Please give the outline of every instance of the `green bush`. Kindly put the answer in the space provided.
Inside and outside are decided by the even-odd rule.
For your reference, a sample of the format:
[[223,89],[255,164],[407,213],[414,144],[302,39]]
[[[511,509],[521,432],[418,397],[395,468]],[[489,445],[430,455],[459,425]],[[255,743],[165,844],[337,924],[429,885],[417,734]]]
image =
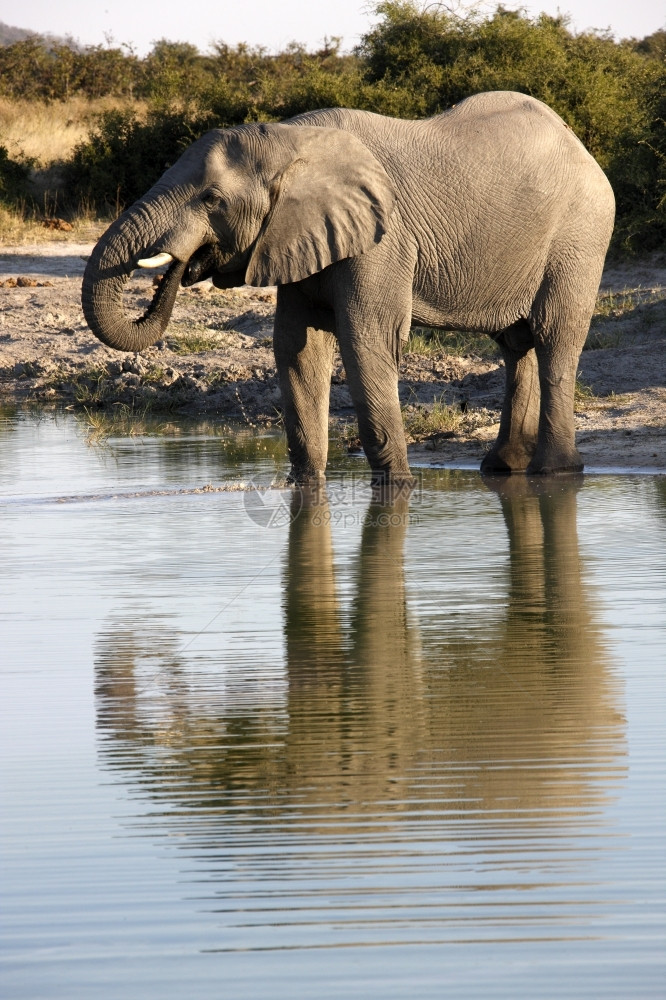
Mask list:
[[621,130],[606,169],[615,193],[617,206],[617,220],[614,238],[615,245],[627,249],[657,249],[666,247],[666,66],[663,67],[660,78],[656,79],[646,101],[648,112],[641,128],[632,128],[629,123]]
[[81,94],[91,98],[110,95],[128,97],[137,96],[144,74],[142,63],[131,51],[127,52],[121,49],[98,46],[81,49],[68,44],[52,45],[36,35],[8,46],[0,46],[0,96],[33,100],[65,100],[75,94]]
[[605,33],[571,34],[565,18],[540,15],[532,20],[523,14],[498,8],[494,15],[484,18],[473,14],[461,18],[429,5],[422,11],[410,3],[392,0],[379,5],[380,21],[364,38],[360,50],[367,82],[394,95],[394,107],[410,108],[415,116],[432,115],[474,93],[489,90],[513,90],[532,95],[550,105],[568,123],[609,176],[617,198],[616,244],[628,248],[657,248],[666,243],[666,70],[664,59],[666,32],[658,32],[642,40],[617,43]]
[[[513,89],[543,100],[561,115],[607,172],[617,198],[616,244],[626,248],[659,247],[666,239],[666,30],[642,39],[617,43],[603,31],[573,35],[565,18],[542,14],[534,18],[498,7],[492,16],[455,16],[436,4],[420,8],[404,0],[387,0],[376,7],[377,23],[352,55],[340,55],[338,39],[329,40],[318,52],[308,52],[295,42],[276,55],[244,45],[216,44],[206,56],[191,45],[160,40],[144,60],[120,48],[54,46],[35,37],[0,49],[0,95],[60,99],[72,94],[134,96],[150,102],[146,121],[131,111],[108,111],[99,117],[64,169],[69,206],[93,202],[100,211],[117,211],[144,193],[188,143],[210,128],[248,121],[271,121],[327,106],[356,107],[398,117],[415,118],[430,116],[481,90]],[[5,155],[2,165],[4,187],[23,183]]]
[[216,123],[216,116],[170,109],[153,109],[144,122],[133,109],[113,109],[101,113],[97,118],[87,140],[79,144],[63,170],[63,182],[70,201],[92,204],[98,211],[117,213],[140,197],[180,155],[188,145]]
[[70,199],[94,205],[98,210],[118,212],[141,196],[176,160],[186,147],[210,129],[239,124],[254,117],[252,102],[232,93],[224,80],[209,85],[208,91],[201,95],[201,106],[180,107],[167,101],[155,103],[143,121],[133,109],[111,109],[98,114],[87,139],[76,146],[71,159],[63,167],[64,184]]
[[14,208],[23,203],[32,201],[29,182],[31,169],[33,165],[32,161],[24,157],[19,160],[12,159],[5,145],[0,145],[0,203],[9,208]]
[[93,204],[98,211],[118,211],[148,189],[174,159],[180,145],[185,146],[190,137],[182,119],[174,121],[173,117],[160,115],[158,120],[141,122],[133,109],[114,109],[102,112],[91,129],[88,139],[76,146],[72,158],[65,166],[63,173],[64,187],[70,197]]

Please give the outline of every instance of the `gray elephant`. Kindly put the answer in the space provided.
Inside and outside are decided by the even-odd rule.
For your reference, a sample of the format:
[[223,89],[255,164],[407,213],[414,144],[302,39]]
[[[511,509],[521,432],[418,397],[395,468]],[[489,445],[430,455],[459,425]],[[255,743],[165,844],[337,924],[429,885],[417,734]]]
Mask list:
[[[486,332],[498,342],[506,368],[506,390],[498,438],[481,465],[485,473],[547,473],[580,470],[583,464],[574,442],[573,396],[578,359],[588,330],[614,219],[614,196],[602,171],[561,119],[544,104],[519,93],[499,92],[474,95],[442,114],[425,121],[396,120],[361,111],[334,109],[311,112],[280,124],[251,124],[210,132],[194,143],[146,194],[114,222],[95,248],[84,275],[82,298],[87,323],[103,342],[122,351],[139,351],[159,339],[167,325],[178,287],[211,277],[218,287],[279,285],[273,338],[294,480],[307,481],[322,477],[326,466],[329,388],[334,347],[339,346],[358,419],[360,436],[375,479],[400,481],[410,476],[398,395],[400,350],[412,324]],[[171,264],[145,316],[134,322],[123,314],[122,292],[133,268]]]

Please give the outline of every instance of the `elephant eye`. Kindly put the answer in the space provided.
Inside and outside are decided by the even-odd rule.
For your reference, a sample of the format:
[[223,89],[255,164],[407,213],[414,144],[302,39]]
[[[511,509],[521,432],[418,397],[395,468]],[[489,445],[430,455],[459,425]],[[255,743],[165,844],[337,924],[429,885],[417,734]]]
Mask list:
[[205,207],[210,210],[214,210],[220,206],[222,202],[222,197],[215,192],[209,192],[204,195],[202,200]]

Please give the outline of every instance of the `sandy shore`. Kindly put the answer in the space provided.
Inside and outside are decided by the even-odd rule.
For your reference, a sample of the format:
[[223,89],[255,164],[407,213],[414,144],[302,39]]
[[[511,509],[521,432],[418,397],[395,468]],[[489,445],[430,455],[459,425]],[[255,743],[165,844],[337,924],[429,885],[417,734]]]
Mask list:
[[[62,240],[30,246],[4,247],[0,253],[0,400],[5,404],[81,407],[98,414],[162,412],[187,415],[202,414],[259,425],[279,422],[280,397],[271,345],[275,290],[268,289],[215,290],[209,282],[180,292],[165,339],[139,356],[120,354],[101,345],[86,327],[79,302],[81,276],[92,244]],[[663,256],[608,265],[604,274],[600,315],[594,319],[589,345],[581,357],[576,418],[578,445],[588,468],[637,468],[666,473],[666,260]],[[502,362],[484,352],[459,355],[442,352],[404,355],[400,391],[411,438],[410,453],[413,462],[438,464],[480,461],[495,436],[503,386]],[[341,425],[354,419],[341,363],[336,364],[331,387],[331,419]],[[438,401],[464,411],[455,430],[435,433],[417,427]],[[152,295],[152,275],[134,274],[127,291],[128,309],[140,314]]]

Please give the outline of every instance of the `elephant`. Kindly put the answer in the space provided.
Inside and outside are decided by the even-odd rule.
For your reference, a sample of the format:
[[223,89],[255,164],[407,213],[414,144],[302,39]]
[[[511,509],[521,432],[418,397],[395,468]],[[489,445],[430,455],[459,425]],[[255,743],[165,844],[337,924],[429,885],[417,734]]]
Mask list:
[[[82,303],[88,325],[102,342],[121,351],[140,351],[163,336],[178,289],[210,277],[217,287],[277,285],[274,345],[293,482],[322,480],[327,463],[329,394],[334,350],[340,350],[366,456],[375,482],[410,482],[410,473],[398,393],[400,354],[412,324],[488,333],[498,344],[505,367],[506,386],[497,439],[481,464],[484,474],[577,472],[584,466],[575,444],[573,400],[578,359],[587,334],[614,222],[614,194],[603,172],[566,124],[547,105],[518,92],[492,92],[475,95],[428,120],[397,120],[366,111],[335,108],[305,113],[281,123],[249,124],[209,132],[191,145],[150,190],[111,225],[92,252],[83,278]],[[145,315],[135,320],[124,314],[122,292],[134,268],[170,265]]]

